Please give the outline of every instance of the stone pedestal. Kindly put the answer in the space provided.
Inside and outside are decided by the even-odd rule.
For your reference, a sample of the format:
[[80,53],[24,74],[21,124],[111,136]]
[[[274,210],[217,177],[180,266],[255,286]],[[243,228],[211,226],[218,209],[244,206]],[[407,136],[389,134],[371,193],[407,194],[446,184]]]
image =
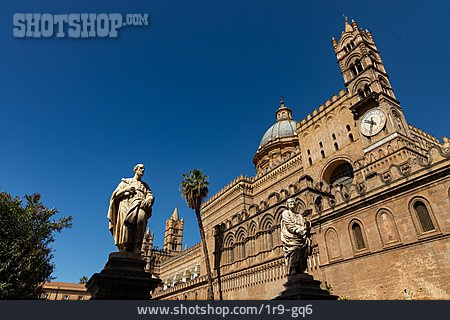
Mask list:
[[115,300],[119,299],[134,300],[142,300],[151,298],[150,291],[154,290],[161,282],[161,280],[144,271],[146,262],[140,254],[124,252],[114,252],[109,255],[108,261],[100,273],[95,273],[89,280],[86,285],[87,291],[91,293],[91,300]]
[[320,288],[321,282],[316,280],[309,274],[303,273],[304,274],[289,275],[287,281],[284,285],[285,289],[281,294],[274,299],[277,300],[334,300],[338,299],[338,296],[332,295],[326,290]]

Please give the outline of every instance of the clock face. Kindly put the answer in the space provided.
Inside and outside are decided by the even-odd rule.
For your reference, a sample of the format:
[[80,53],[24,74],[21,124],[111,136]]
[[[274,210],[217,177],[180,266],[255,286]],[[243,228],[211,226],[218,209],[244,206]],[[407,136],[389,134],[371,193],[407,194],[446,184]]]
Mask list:
[[386,115],[381,109],[375,108],[368,111],[362,116],[360,124],[360,130],[362,134],[369,137],[375,135],[381,131],[384,127],[386,123]]

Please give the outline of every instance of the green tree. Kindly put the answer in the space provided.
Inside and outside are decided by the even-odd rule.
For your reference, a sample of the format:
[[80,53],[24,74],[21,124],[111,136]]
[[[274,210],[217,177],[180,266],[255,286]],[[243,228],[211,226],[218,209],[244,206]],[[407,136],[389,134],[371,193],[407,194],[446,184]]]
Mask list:
[[208,285],[208,300],[214,300],[212,277],[208,252],[200,209],[202,201],[208,196],[208,187],[209,183],[205,174],[201,171],[197,169],[193,169],[189,175],[183,173],[183,179],[180,185],[180,190],[188,205],[191,209],[195,210],[195,212],[198,224],[205,261]]
[[88,280],[88,277],[86,276],[82,276],[81,278],[80,276],[79,283],[80,284],[86,284]]
[[42,286],[44,282],[52,279],[51,275],[54,269],[53,259],[51,244],[54,240],[53,232],[60,232],[65,228],[70,228],[72,217],[64,217],[58,220],[50,219],[59,212],[55,209],[48,209],[42,204],[40,195],[36,194],[24,197],[25,203],[18,197],[12,197],[9,193],[1,192],[0,197],[0,299],[38,299],[42,293]]

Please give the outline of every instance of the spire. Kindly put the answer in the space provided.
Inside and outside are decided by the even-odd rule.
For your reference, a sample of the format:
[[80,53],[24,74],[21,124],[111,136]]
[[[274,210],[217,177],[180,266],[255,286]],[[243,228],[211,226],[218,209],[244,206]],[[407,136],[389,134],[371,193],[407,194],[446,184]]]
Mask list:
[[352,19],[352,27],[354,31],[358,31],[358,27],[357,22]]
[[171,217],[172,220],[179,220],[178,211],[177,207],[176,207],[173,212],[172,216]]
[[345,20],[345,32],[352,32],[353,30],[353,29],[348,20],[348,17],[344,16],[346,15],[343,15]]
[[280,98],[280,105],[279,109],[284,108],[285,108],[284,102],[284,98],[283,95],[280,94],[279,96]]
[[335,38],[333,36],[332,38],[332,44],[335,50],[336,50],[337,46],[337,42]]

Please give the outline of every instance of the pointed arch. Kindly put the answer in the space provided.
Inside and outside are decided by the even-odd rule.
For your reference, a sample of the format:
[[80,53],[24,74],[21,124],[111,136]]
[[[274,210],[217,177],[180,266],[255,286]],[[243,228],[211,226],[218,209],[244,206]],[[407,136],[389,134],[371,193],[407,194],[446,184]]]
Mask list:
[[235,242],[235,238],[233,233],[228,233],[226,237],[225,236],[224,244],[226,248],[231,247],[233,246]]
[[235,261],[234,252],[234,248],[235,240],[234,235],[233,233],[229,233],[225,238],[224,245],[225,243],[225,246],[223,252],[223,259],[225,263],[230,264],[234,262]]
[[362,58],[362,57],[361,53],[357,52],[354,52],[348,56],[346,61],[344,65],[345,65],[346,68],[348,68],[358,60],[360,61]]
[[243,228],[245,227],[240,227],[236,232],[236,237],[235,235],[236,243],[238,243],[243,242],[247,237],[247,231]]
[[354,219],[350,221],[349,226],[349,232],[355,252],[368,250],[368,245],[362,221],[358,219]]
[[336,230],[332,227],[331,227],[326,230],[325,235],[325,240],[327,251],[329,261],[330,261],[342,258],[338,234]]
[[274,217],[274,224],[276,225],[280,225],[281,223],[282,216],[282,212],[285,210],[287,210],[287,207],[283,206],[280,206],[276,211]]
[[388,209],[382,208],[376,214],[376,220],[377,226],[383,245],[386,245],[400,241],[399,240],[399,236],[396,224],[394,218],[392,214]]
[[252,220],[249,224],[248,229],[248,236],[251,237],[256,235],[257,226],[256,222]]
[[424,236],[428,234],[433,234],[439,231],[438,225],[433,212],[431,205],[428,200],[424,197],[419,196],[415,196],[409,203],[409,210],[413,218],[416,228],[418,232],[419,236]]
[[237,258],[241,260],[241,259],[245,259],[247,255],[246,245],[247,231],[242,227],[240,227],[236,232],[236,244]]
[[304,212],[302,211],[306,210],[306,202],[302,199],[298,197],[296,198],[295,199],[295,206],[296,204],[295,208],[297,212]]
[[273,227],[274,223],[274,218],[271,214],[267,214],[261,219],[260,226],[260,231],[264,231],[269,230]]
[[260,224],[260,228],[262,240],[261,242],[262,248],[265,251],[274,249],[273,248],[274,243],[273,238],[272,229],[274,225],[274,219],[272,215],[270,214],[266,214],[261,220]]
[[248,255],[250,256],[255,255],[256,251],[256,237],[255,239],[257,228],[257,224],[255,221],[251,221],[248,226],[248,233],[247,233],[249,238],[248,247]]

